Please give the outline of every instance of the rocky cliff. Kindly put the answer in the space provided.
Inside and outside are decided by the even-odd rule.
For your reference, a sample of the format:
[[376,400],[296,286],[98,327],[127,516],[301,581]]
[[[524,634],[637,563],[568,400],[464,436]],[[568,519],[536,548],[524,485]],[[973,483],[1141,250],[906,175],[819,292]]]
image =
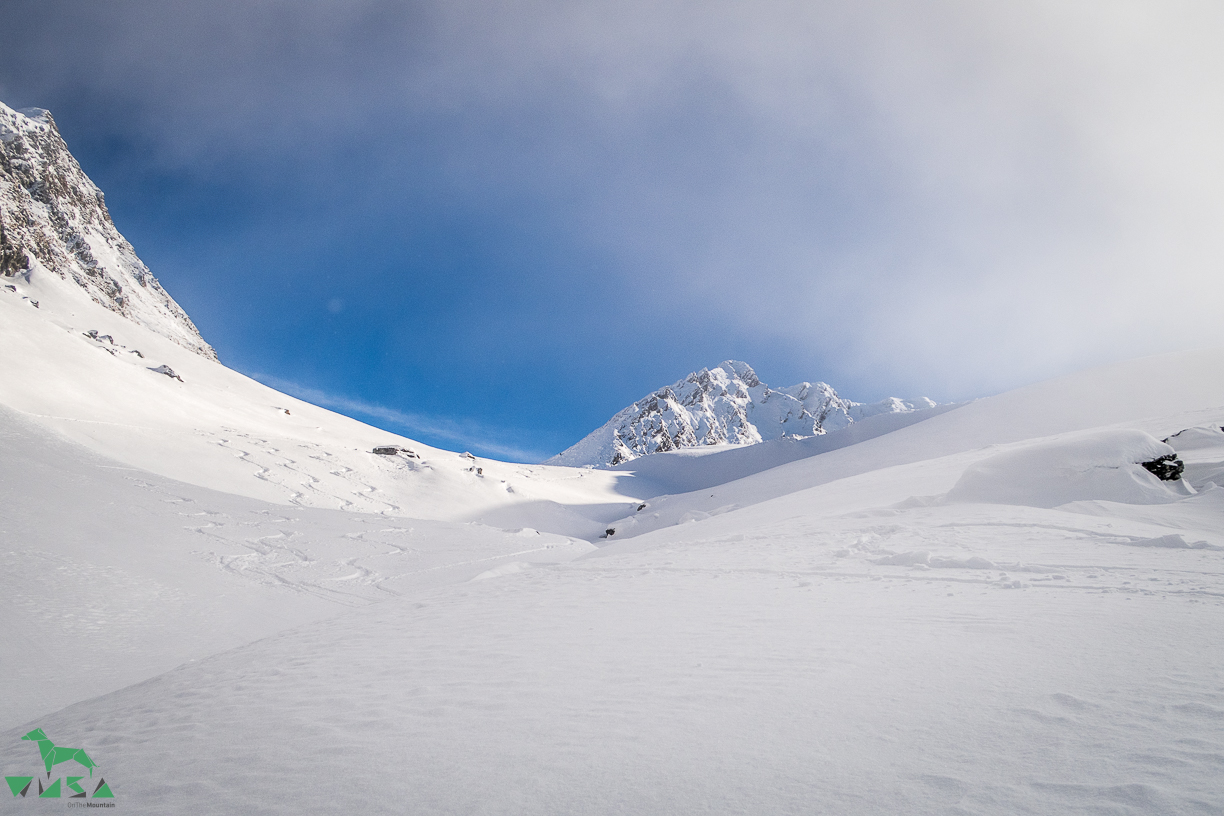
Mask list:
[[67,148],[50,113],[37,108],[18,112],[0,103],[0,278],[32,277],[44,274],[54,275],[79,287],[95,302],[207,358],[216,360],[215,350],[205,341],[183,309],[170,297],[113,224],[101,191],[91,182]]

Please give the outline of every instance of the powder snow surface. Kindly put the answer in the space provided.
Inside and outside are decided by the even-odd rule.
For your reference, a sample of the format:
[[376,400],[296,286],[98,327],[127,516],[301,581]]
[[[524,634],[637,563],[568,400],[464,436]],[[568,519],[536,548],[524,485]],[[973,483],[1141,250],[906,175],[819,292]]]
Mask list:
[[[654,474],[480,462],[378,431],[276,393],[65,290],[49,275],[0,294],[0,532],[0,765],[5,776],[43,773],[35,746],[19,737],[39,726],[58,744],[85,749],[126,813],[506,813],[1171,814],[1224,812],[1224,432],[1224,352],[1209,351],[1153,357],[1073,375],[872,432],[798,458],[782,443],[745,456],[676,456]],[[1175,450],[1187,464],[1183,483],[1142,482],[1137,462]],[[1,787],[4,812],[30,809]],[[373,455],[380,444],[403,445],[415,454]],[[64,764],[52,776],[89,775]]]

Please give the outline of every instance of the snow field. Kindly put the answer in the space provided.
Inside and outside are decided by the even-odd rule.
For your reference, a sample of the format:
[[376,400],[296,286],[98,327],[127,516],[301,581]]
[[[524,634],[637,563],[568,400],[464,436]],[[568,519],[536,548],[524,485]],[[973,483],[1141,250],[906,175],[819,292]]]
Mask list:
[[[1090,500],[1053,508],[950,502],[914,495],[915,487],[954,485],[974,456],[962,454],[834,481],[713,519],[610,544],[567,565],[529,565],[516,555],[473,574],[476,583],[412,588],[407,595],[283,632],[38,719],[106,757],[108,779],[134,812],[174,812],[182,802],[204,812],[500,812],[1209,813],[1224,805],[1217,781],[1224,754],[1224,644],[1219,635],[1224,594],[1219,548],[1224,542],[1224,492],[1207,483],[1190,498],[1154,506]],[[283,593],[305,578],[298,560],[285,558]],[[1173,535],[1211,548],[1175,548],[1156,542]],[[1224,460],[1224,448],[1203,448],[1201,458]],[[507,536],[531,542],[532,530]]]
[[1172,447],[1139,430],[1112,430],[1069,435],[1065,438],[1034,444],[992,456],[968,468],[947,496],[950,501],[1024,505],[1036,507],[1052,507],[1080,500],[1104,500],[1132,504],[1152,504],[1176,501],[1193,493],[1182,481],[1162,481],[1140,465],[1176,454]]
[[721,562],[726,546],[695,565],[667,564],[669,553],[627,555],[543,568],[370,607],[177,669],[138,686],[67,709],[39,722],[97,748],[116,793],[133,812],[196,812],[653,813],[1210,813],[1224,805],[1217,777],[1224,758],[1223,648],[1217,643],[1220,600],[1216,597],[1072,590],[1005,589],[938,579],[818,575],[786,563],[742,569]]
[[0,698],[0,727],[24,722],[77,701],[145,680],[177,665],[386,598],[466,580],[503,562],[552,563],[594,550],[588,542],[530,530],[508,532],[473,523],[453,523],[277,505],[180,483],[107,460],[55,436],[16,413],[0,408],[4,431],[0,433],[0,610],[4,624],[0,642],[6,655]]

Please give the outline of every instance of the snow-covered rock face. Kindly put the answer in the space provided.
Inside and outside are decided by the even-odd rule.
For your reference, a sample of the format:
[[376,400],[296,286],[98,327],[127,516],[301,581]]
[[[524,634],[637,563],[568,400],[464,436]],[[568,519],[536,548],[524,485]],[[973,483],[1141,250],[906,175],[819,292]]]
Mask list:
[[725,361],[715,368],[701,370],[670,386],[661,389],[617,413],[608,423],[546,463],[554,465],[611,467],[650,454],[700,446],[747,445],[783,437],[808,437],[843,428],[855,421],[878,414],[904,412],[932,407],[936,404],[927,398],[910,401],[891,398],[872,404],[862,404],[843,399],[826,382],[804,383],[776,390],[762,383],[749,365],[738,361]]
[[205,342],[184,310],[168,295],[115,227],[105,205],[102,193],[86,176],[68,150],[49,112],[33,109],[19,113],[0,103],[0,278],[30,277],[45,273],[76,283],[93,301],[209,359],[216,360],[215,351]]

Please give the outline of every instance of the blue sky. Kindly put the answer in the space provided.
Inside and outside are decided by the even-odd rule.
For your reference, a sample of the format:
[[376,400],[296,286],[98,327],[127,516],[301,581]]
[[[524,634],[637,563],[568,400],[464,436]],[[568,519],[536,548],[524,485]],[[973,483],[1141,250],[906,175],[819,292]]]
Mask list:
[[299,395],[443,447],[514,459],[540,459],[567,447],[644,393],[727,358],[748,360],[771,385],[823,379],[854,400],[926,395],[941,401],[976,397],[1108,360],[1223,342],[1224,164],[1217,142],[1224,115],[1221,7],[1212,3],[706,2],[298,2],[124,3],[8,0],[0,11],[0,98],[13,107],[49,107],[83,168],[105,192],[117,225],[230,366]]

